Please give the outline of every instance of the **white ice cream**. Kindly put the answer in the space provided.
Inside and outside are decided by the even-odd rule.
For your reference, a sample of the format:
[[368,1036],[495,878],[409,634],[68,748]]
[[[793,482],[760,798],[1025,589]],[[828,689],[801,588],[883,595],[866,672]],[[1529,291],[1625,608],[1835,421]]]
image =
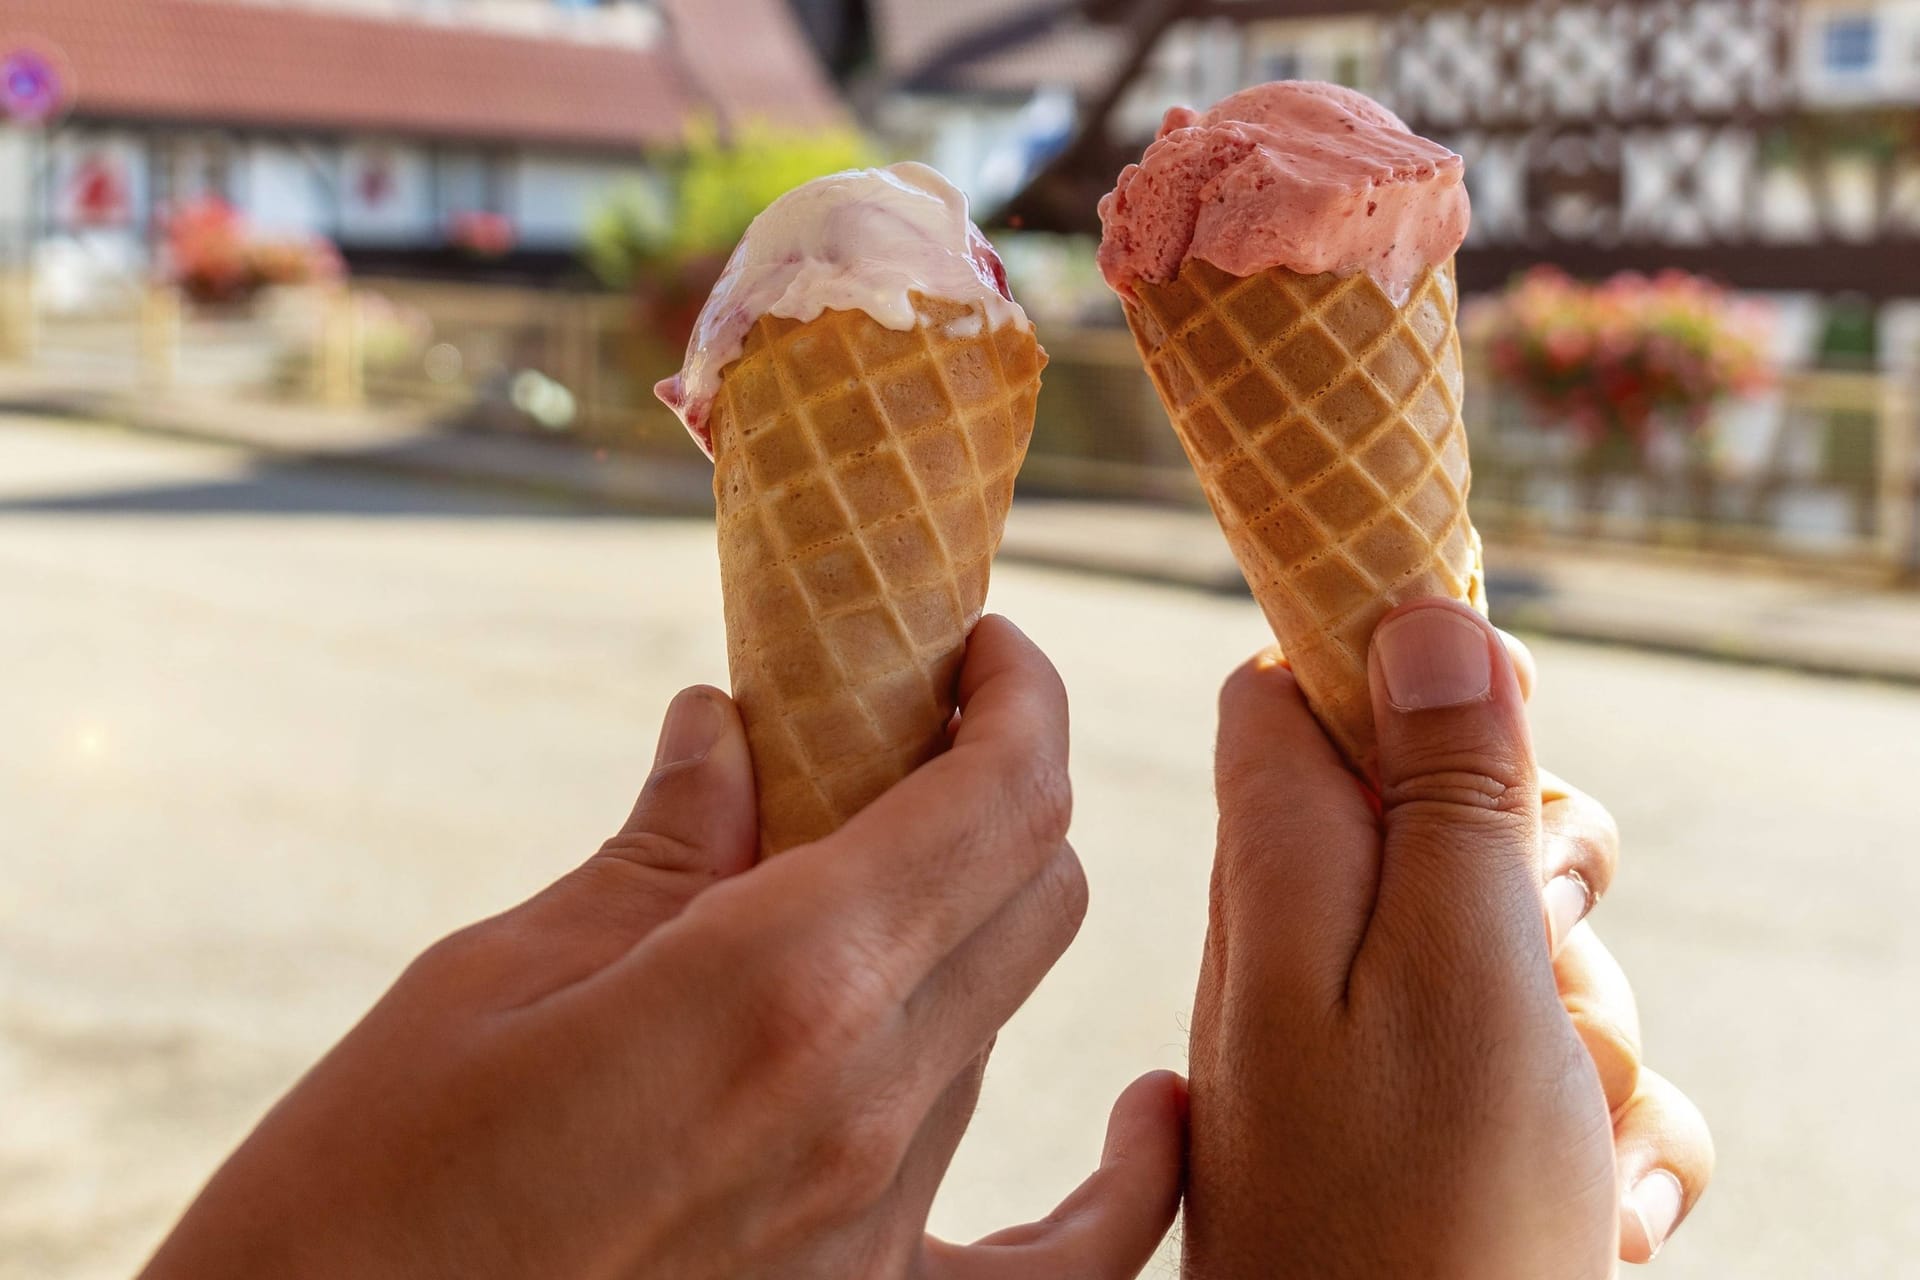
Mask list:
[[966,197],[933,168],[910,161],[880,169],[848,170],[811,181],[783,195],[755,219],[736,248],[697,321],[681,373],[656,385],[656,395],[679,415],[697,441],[712,454],[708,417],[725,367],[740,355],[748,332],[763,314],[808,322],[829,309],[862,311],[887,328],[906,331],[921,323],[910,296],[915,293],[979,306],[989,326],[1030,325],[1024,312],[1011,298],[1000,259],[969,218]]

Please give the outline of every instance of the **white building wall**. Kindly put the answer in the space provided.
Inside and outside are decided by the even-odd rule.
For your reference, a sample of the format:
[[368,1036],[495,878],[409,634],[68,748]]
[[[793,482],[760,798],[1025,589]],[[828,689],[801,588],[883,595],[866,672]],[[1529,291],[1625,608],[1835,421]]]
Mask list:
[[244,180],[245,212],[252,226],[261,233],[276,236],[330,235],[334,230],[326,190],[327,179],[318,169],[322,157],[291,144],[258,142],[248,148],[245,162],[248,169]]
[[[116,131],[64,130],[52,137],[50,159],[42,175],[45,184],[40,193],[42,206],[57,231],[120,232],[135,234],[144,227],[151,212],[146,148],[137,134]],[[103,177],[113,186],[119,199],[110,211],[89,204],[87,188]]]
[[[451,220],[461,212],[500,212],[512,220],[518,243],[533,249],[570,250],[580,245],[589,217],[622,186],[657,183],[660,175],[638,159],[504,153],[480,147],[368,138],[339,143],[225,135],[201,131],[148,133],[68,126],[49,137],[0,122],[0,261],[39,229],[118,264],[146,253],[156,185],[148,164],[158,156],[171,171],[162,187],[173,204],[213,196],[232,201],[258,233],[270,236],[323,236],[345,245],[400,249],[435,248],[446,244]],[[120,197],[107,217],[82,194],[102,169],[112,172]]]
[[[49,139],[35,194],[49,232],[38,245],[34,254],[37,302],[45,314],[75,314],[124,308],[147,268],[150,206],[147,154],[141,138],[134,134],[90,129],[63,129]],[[103,176],[114,191],[110,209],[99,205],[97,184],[90,200],[87,188]]]
[[521,155],[512,164],[508,181],[509,215],[515,225],[518,242],[524,247],[538,249],[570,248],[579,244],[590,214],[622,185],[647,180],[647,170],[637,165],[598,160]]
[[32,170],[36,155],[32,134],[15,127],[0,124],[0,255],[11,257],[26,242],[32,222],[31,194]]
[[1890,0],[1881,7],[1887,30],[1882,74],[1889,96],[1904,102],[1920,101],[1920,0]]
[[436,225],[432,201],[432,179],[429,153],[422,147],[395,142],[355,140],[342,148],[339,161],[340,239],[349,244],[409,246],[424,243],[438,243],[445,229]]
[[1275,19],[1239,24],[1225,18],[1180,23],[1163,37],[1138,80],[1129,88],[1116,109],[1113,126],[1124,136],[1151,136],[1168,106],[1183,105],[1202,107],[1240,89],[1275,79],[1314,79],[1336,81],[1364,89],[1374,89],[1379,77],[1379,24],[1372,18]]
[[443,224],[459,213],[492,212],[496,194],[492,171],[493,163],[487,156],[475,150],[459,149],[440,149],[434,156],[437,213]]
[[1802,7],[1798,45],[1798,77],[1804,97],[1811,103],[1838,107],[1883,102],[1920,102],[1920,0],[1811,0]]

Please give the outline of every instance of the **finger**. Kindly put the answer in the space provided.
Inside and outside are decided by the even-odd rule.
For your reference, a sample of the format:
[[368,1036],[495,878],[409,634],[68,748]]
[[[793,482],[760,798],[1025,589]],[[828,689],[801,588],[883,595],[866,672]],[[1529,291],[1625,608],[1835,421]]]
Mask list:
[[605,967],[678,912],[705,887],[752,867],[757,849],[755,798],[751,762],[744,730],[732,700],[718,689],[701,686],[685,690],[670,703],[659,738],[653,769],[624,825],[592,858],[498,922],[520,938],[528,980],[550,992]]
[[1556,952],[1612,885],[1620,849],[1618,826],[1603,805],[1544,769],[1539,775],[1543,840],[1541,875],[1551,945]]
[[1124,1091],[1112,1110],[1100,1168],[1043,1220],[998,1232],[964,1248],[928,1238],[920,1272],[933,1280],[1117,1280],[1134,1277],[1147,1265],[1172,1223],[1178,1207],[1185,1150],[1185,1084],[1178,1075],[1161,1070],[1138,1079]]
[[1512,661],[1487,622],[1470,608],[1451,601],[1426,601],[1396,609],[1378,626],[1370,652],[1370,675],[1379,744],[1385,838],[1377,902],[1364,947],[1379,939],[1398,989],[1424,993],[1511,990],[1516,974],[1547,976],[1547,952],[1538,878],[1539,802],[1529,730]]
[[[892,1070],[911,1077],[924,1097],[943,1087],[958,1066],[979,1055],[1023,1003],[1071,943],[1087,912],[1088,890],[1082,866],[1070,846],[1062,845],[1055,858],[1013,899],[940,963],[907,1001],[898,1051],[884,1056]],[[897,1063],[909,1064],[903,1073]]]
[[1654,1257],[1695,1205],[1711,1180],[1716,1159],[1712,1139],[1702,1114],[1678,1088],[1658,1074],[1642,1070],[1636,1095],[1615,1116],[1616,1163],[1621,1185],[1621,1260],[1640,1264]]
[[1516,636],[1502,629],[1496,628],[1496,633],[1505,647],[1513,665],[1523,701],[1530,701],[1537,686],[1537,664],[1528,646]]
[[1575,928],[1554,961],[1554,972],[1562,1004],[1596,1067],[1610,1112],[1626,1104],[1637,1088],[1642,1058],[1641,1035],[1635,995],[1621,967],[1588,923]]
[[952,747],[870,804],[835,834],[782,855],[752,877],[754,905],[838,946],[868,955],[903,998],[948,954],[1026,885],[1063,844],[1072,806],[1067,770],[1068,722],[1066,695],[1052,664],[1012,623],[993,616],[982,619],[970,639],[959,687],[961,717]]
[[[1618,830],[1608,810],[1554,774],[1542,769],[1539,773],[1544,838],[1542,880],[1544,884],[1550,946],[1557,953],[1575,924],[1586,917],[1611,885],[1619,850]],[[1528,646],[1512,634],[1496,629],[1512,661],[1523,701],[1530,701],[1537,683],[1537,666]]]
[[1212,892],[1215,913],[1222,915],[1241,957],[1265,976],[1263,988],[1331,1007],[1345,991],[1348,972],[1372,909],[1379,864],[1378,828],[1370,802],[1309,709],[1292,674],[1272,651],[1238,668],[1221,689],[1215,772],[1220,819]]

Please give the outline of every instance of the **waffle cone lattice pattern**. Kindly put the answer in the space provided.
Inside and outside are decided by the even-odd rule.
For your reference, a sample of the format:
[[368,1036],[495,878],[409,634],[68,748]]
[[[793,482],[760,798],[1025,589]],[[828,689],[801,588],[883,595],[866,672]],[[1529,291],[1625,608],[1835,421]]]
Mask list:
[[1044,354],[1029,331],[1009,326],[991,331],[981,310],[915,295],[922,324],[906,332],[887,329],[862,312],[828,311],[808,322],[763,316],[724,375],[712,420],[718,531],[733,692],[745,720],[756,771],[762,853],[774,853],[829,833],[945,745],[966,638],[983,609],[989,575],[1031,432]]
[[1377,768],[1366,662],[1371,633],[1386,611],[1406,600],[1441,596],[1485,604],[1479,540],[1468,517],[1469,466],[1461,406],[1462,372],[1452,268],[1425,272],[1398,307],[1367,274],[1303,276],[1279,268],[1245,279],[1191,260],[1170,283],[1141,283],[1126,312],[1140,353],[1238,561],[1314,711],[1353,763],[1370,776]]

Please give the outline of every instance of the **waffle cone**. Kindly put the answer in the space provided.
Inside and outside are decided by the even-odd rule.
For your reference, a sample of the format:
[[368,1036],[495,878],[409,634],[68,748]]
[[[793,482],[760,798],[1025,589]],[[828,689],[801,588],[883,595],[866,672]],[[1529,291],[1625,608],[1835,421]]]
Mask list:
[[1400,602],[1447,596],[1486,610],[1480,542],[1468,516],[1469,465],[1461,407],[1462,367],[1456,324],[1457,293],[1451,266],[1423,273],[1399,306],[1366,274],[1304,276],[1278,268],[1244,279],[1191,259],[1172,282],[1139,284],[1126,313],[1141,356],[1241,567],[1312,709],[1352,763],[1370,778],[1378,774],[1367,670],[1369,638],[1383,615]]
[[712,419],[718,534],[733,693],[745,723],[755,767],[763,856],[824,836],[946,745],[966,639],[983,608],[989,576],[1031,432],[1044,354],[1028,329],[990,329],[982,309],[915,294],[921,325],[906,332],[887,329],[862,312],[826,311],[810,322],[762,316],[723,376]]

